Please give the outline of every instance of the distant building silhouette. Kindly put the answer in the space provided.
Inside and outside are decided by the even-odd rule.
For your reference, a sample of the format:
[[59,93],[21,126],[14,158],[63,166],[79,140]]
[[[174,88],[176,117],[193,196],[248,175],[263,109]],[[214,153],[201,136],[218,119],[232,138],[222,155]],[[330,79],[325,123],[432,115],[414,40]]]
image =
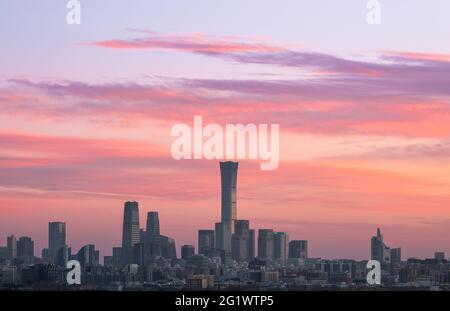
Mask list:
[[17,241],[15,236],[11,234],[11,235],[7,237],[7,254],[9,258],[16,258],[17,256]]
[[231,229],[228,223],[219,222],[215,224],[215,236],[216,248],[219,253],[226,252],[231,252],[231,235],[232,237]]
[[308,241],[306,240],[293,240],[289,242],[289,258],[299,258],[304,259],[308,258]]
[[95,245],[90,244],[82,247],[78,252],[76,256],[77,260],[80,262],[81,266],[95,266],[99,264],[99,251],[95,249]]
[[215,244],[215,231],[213,230],[207,230],[203,229],[198,231],[198,254],[201,254],[210,257],[214,256]]
[[30,238],[32,237],[20,237],[18,241],[17,242],[17,257],[22,258],[33,258],[34,256],[34,241]]
[[377,235],[371,238],[371,259],[376,260],[383,264],[399,263],[401,260],[401,248],[392,249],[384,243],[383,234],[382,236],[380,228],[377,228]]
[[250,229],[249,222],[248,220],[236,220],[234,232],[232,236],[232,258],[240,263],[244,261],[249,262],[254,259],[254,245],[255,241],[254,231]]
[[151,239],[160,235],[160,226],[158,212],[154,211],[151,211],[147,213],[146,232],[146,234],[147,240],[151,240]]
[[71,248],[66,245],[62,246],[64,247],[59,248],[59,249],[56,254],[55,261],[55,263],[57,266],[66,267],[67,262],[70,260],[72,254],[71,253]]
[[259,259],[268,260],[272,260],[274,257],[274,233],[273,229],[259,229],[258,234],[258,257]]
[[273,239],[274,249],[273,253],[274,259],[280,261],[280,263],[285,264],[288,257],[289,242],[289,238],[288,233],[284,232],[275,232],[273,235]]
[[234,223],[237,217],[236,198],[238,162],[226,161],[228,162],[220,162],[221,178],[221,222],[216,224],[216,248],[220,251],[226,251],[231,252],[231,239],[234,229]]
[[57,252],[64,246],[66,245],[66,224],[63,222],[49,222],[48,229],[48,256],[50,259],[55,260]]
[[185,260],[186,260],[195,255],[195,247],[192,245],[182,245],[181,250],[181,258]]
[[133,201],[129,201],[125,202],[124,209],[123,227],[122,242],[122,250],[121,259],[123,265],[133,262],[133,246],[140,242],[139,214],[138,202]]

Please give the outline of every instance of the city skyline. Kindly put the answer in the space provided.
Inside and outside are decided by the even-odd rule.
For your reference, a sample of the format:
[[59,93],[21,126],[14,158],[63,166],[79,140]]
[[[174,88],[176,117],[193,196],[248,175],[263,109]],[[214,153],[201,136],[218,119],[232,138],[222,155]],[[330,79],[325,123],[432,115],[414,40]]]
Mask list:
[[[175,256],[183,258],[187,247],[194,253],[231,259],[250,262],[255,258],[273,260],[278,259],[285,263],[288,257],[308,258],[309,248],[308,238],[289,240],[289,233],[277,230],[273,225],[270,229],[266,228],[252,229],[251,220],[239,218],[237,210],[237,182],[238,162],[227,161],[220,163],[221,187],[220,222],[215,222],[214,229],[202,228],[195,229],[198,233],[196,243],[188,244],[175,244]],[[164,244],[158,238],[171,239],[161,235],[161,227],[159,219],[159,211],[145,211],[147,217],[144,228],[140,227],[139,201],[126,201],[123,207],[122,240],[120,248],[120,260],[122,265],[133,263],[135,254],[135,245],[153,241]],[[41,256],[36,256],[33,238],[28,236],[17,236],[13,234],[6,237],[8,255],[14,254],[26,254],[26,257],[36,257],[47,258],[55,262],[59,260],[57,256],[65,256],[66,262],[70,256],[70,246],[66,242],[66,222],[52,221],[48,223],[48,245],[41,250]],[[364,260],[375,259],[382,263],[397,263],[401,261],[401,248],[390,248],[385,243],[379,227],[377,227],[376,236],[371,237],[370,248],[370,255]],[[79,252],[83,252],[86,247],[93,249],[88,252],[95,251],[95,242],[82,245]],[[115,246],[100,257],[97,249],[97,258],[102,258],[114,255]],[[210,242],[203,236],[212,233],[212,249],[208,249]],[[435,257],[440,253],[445,254],[444,248],[434,250]],[[59,254],[63,246],[65,253],[69,247],[69,254],[63,255]],[[349,257],[335,257],[327,259],[356,259]],[[415,255],[409,258],[417,258]]]
[[288,233],[291,239],[308,239],[311,257],[367,259],[371,251],[365,238],[381,227],[389,245],[402,245],[402,256],[425,258],[438,249],[450,254],[450,121],[450,57],[448,0],[434,0],[433,5],[419,0],[410,0],[407,9],[401,1],[383,1],[382,24],[368,25],[366,1],[349,0],[345,7],[338,1],[223,1],[219,4],[203,1],[201,5],[160,1],[135,0],[132,5],[112,0],[107,7],[101,0],[85,1],[82,6],[82,19],[79,25],[68,24],[66,2],[42,1],[0,1],[0,35],[3,47],[0,67],[0,238],[14,233],[18,236],[33,236],[37,250],[48,246],[47,222],[66,221],[67,239],[75,249],[94,242],[103,255],[122,242],[123,202],[135,200],[140,204],[141,228],[147,211],[158,210],[162,225],[161,234],[167,234],[180,244],[195,244],[197,233],[192,227],[216,229],[210,221],[221,222],[220,180],[215,160],[175,160],[171,153],[171,130],[175,124],[191,125],[196,115],[201,117],[204,124],[279,124],[279,167],[272,171],[260,171],[261,159],[241,161],[239,165],[239,219],[249,219],[252,229],[269,228]]

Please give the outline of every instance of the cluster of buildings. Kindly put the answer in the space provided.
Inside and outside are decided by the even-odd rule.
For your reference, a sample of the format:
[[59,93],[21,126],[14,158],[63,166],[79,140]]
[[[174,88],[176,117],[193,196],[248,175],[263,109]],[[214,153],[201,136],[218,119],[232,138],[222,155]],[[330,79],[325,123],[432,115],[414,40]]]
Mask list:
[[[65,280],[66,264],[69,260],[78,260],[82,268],[82,289],[145,289],[152,290],[229,289],[252,290],[267,289],[294,290],[346,288],[355,289],[371,289],[366,281],[367,262],[347,259],[332,260],[308,257],[308,240],[289,240],[288,232],[279,232],[272,229],[251,229],[249,220],[237,219],[236,197],[238,162],[221,162],[220,166],[221,176],[221,221],[216,223],[213,229],[202,229],[198,231],[198,246],[182,245],[178,257],[174,239],[160,233],[160,224],[158,212],[148,211],[145,229],[140,228],[138,202],[125,202],[122,233],[122,246],[112,248],[112,256],[105,256],[101,265],[99,251],[91,244],[85,245],[74,254],[66,241],[66,224],[62,222],[50,222],[48,229],[48,248],[43,249],[40,257],[35,256],[33,238],[8,236],[6,247],[0,247],[0,288],[35,288],[70,289]],[[382,269],[382,287],[394,288],[449,289],[450,279],[450,262],[441,251],[436,253],[434,258],[422,260],[412,258],[402,262],[400,248],[391,248],[386,245],[379,228],[375,237],[371,237],[371,258],[380,261]]]

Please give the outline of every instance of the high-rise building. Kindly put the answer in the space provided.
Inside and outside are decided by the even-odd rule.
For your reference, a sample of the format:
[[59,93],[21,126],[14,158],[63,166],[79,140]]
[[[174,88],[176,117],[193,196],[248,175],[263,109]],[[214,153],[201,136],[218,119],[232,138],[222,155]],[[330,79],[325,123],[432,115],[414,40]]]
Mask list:
[[221,180],[221,220],[220,225],[216,224],[216,248],[220,251],[231,251],[231,239],[234,229],[234,223],[237,217],[236,204],[237,178],[238,164],[237,162],[228,161],[226,162],[220,162]]
[[191,257],[195,255],[195,247],[192,245],[182,245],[181,250],[181,255],[182,259],[186,260]]
[[160,244],[155,241],[148,241],[144,242],[141,242],[134,245],[134,254],[133,263],[137,264],[142,267],[144,267],[152,263],[153,259],[162,255],[161,246]]
[[383,236],[379,228],[377,228],[377,235],[372,237],[371,240],[371,258],[372,260],[376,260],[380,262],[383,262],[384,254],[384,248],[385,246],[383,240]]
[[48,248],[43,248],[41,252],[41,258],[44,259],[49,259],[49,252]]
[[48,233],[48,255],[50,259],[55,260],[57,252],[64,246],[66,245],[66,224],[63,222],[49,222]]
[[268,260],[272,260],[274,257],[274,233],[273,229],[259,229],[258,234],[258,258],[261,259]]
[[[401,250],[399,254],[399,250],[392,251],[389,246],[388,246],[384,243],[383,236],[379,228],[377,228],[377,235],[372,237],[371,240],[371,259],[374,260],[378,260],[380,263],[385,264],[390,264],[392,261],[392,255],[396,256],[400,255],[401,257]],[[398,260],[397,258],[394,260]]]
[[232,235],[231,249],[232,253],[232,258],[239,262],[248,261],[249,241],[250,235],[249,220],[235,220],[235,227],[234,232]]
[[276,232],[273,234],[274,252],[273,250],[274,259],[278,260],[282,263],[285,264],[288,257],[289,241],[289,237],[287,233],[285,232]]
[[77,254],[77,259],[80,263],[81,266],[94,266],[99,264],[99,251],[95,249],[95,245],[90,244],[82,247]]
[[289,258],[299,258],[304,259],[308,258],[308,241],[306,240],[293,240],[289,242]]
[[231,235],[232,235],[230,226],[227,224],[222,223],[224,222],[220,222],[215,224],[215,236],[216,248],[220,253],[225,251],[226,252],[231,252]]
[[393,263],[397,264],[401,263],[401,248],[394,248],[390,250],[391,263]]
[[155,243],[159,243],[158,244],[161,249],[161,256],[168,259],[177,259],[175,239],[162,235],[159,235],[159,236],[155,238]]
[[215,237],[214,239],[215,231],[213,230],[207,230],[203,229],[198,231],[198,253],[210,257],[214,256],[215,242]]
[[255,231],[254,229],[250,229],[249,232],[249,237],[248,250],[247,254],[248,258],[247,261],[250,263],[255,257]]
[[17,242],[17,257],[22,258],[33,258],[34,256],[34,241],[29,237],[20,237],[18,241]]
[[11,234],[11,235],[7,237],[7,247],[8,257],[11,258],[16,258],[17,256],[17,241],[15,236]]
[[114,267],[120,267],[120,266],[122,262],[122,248],[120,247],[113,247],[112,251],[113,263]]
[[237,178],[238,162],[227,161],[227,162],[220,162],[221,178],[221,221],[224,223],[228,223],[232,225],[237,216],[236,205]]
[[221,221],[223,225],[227,227],[226,231],[230,231],[230,236],[224,236],[224,239],[229,239],[231,242],[231,235],[234,230],[234,222],[237,216],[236,209],[236,196],[237,180],[238,162],[226,161],[228,162],[220,162],[221,191],[221,197],[222,195],[221,204]]
[[139,214],[138,202],[133,201],[125,202],[124,209],[123,227],[122,242],[122,264],[127,264],[133,262],[133,246],[140,242]]
[[62,267],[66,267],[67,262],[70,260],[71,254],[71,248],[66,245],[65,245],[59,249],[56,254],[55,260],[55,264]]
[[151,240],[155,237],[159,236],[160,234],[160,228],[158,212],[154,211],[151,211],[147,213],[146,231],[147,239],[147,240]]

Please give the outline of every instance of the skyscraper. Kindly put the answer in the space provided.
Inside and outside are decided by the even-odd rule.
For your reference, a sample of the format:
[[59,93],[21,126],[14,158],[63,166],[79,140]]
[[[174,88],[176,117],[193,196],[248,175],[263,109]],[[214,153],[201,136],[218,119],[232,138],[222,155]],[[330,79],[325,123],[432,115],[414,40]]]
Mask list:
[[17,257],[24,258],[30,258],[34,257],[34,241],[29,237],[20,237],[18,241],[17,242]]
[[232,252],[231,251],[231,229],[228,224],[224,224],[223,222],[218,222],[220,223],[215,223],[215,236],[216,248],[219,252],[228,251]]
[[49,222],[48,237],[49,244],[48,251],[48,257],[55,261],[57,252],[64,246],[66,245],[66,224],[63,222]]
[[195,249],[193,245],[182,245],[181,250],[181,255],[182,259],[186,260],[191,257],[195,255]]
[[126,201],[124,207],[123,229],[122,240],[122,264],[127,264],[133,262],[133,247],[135,244],[140,242],[139,214],[138,202],[132,201]]
[[391,263],[395,263],[397,264],[401,263],[401,248],[393,248],[395,249],[391,249]]
[[235,229],[232,235],[232,240],[231,244],[232,248],[232,258],[237,261],[240,262],[244,261],[248,261],[249,241],[250,236],[249,221],[247,220],[235,220]]
[[221,219],[222,223],[227,223],[230,227],[233,226],[237,216],[236,207],[236,200],[237,180],[238,162],[227,161],[227,162],[220,162],[221,178]]
[[377,235],[371,238],[371,259],[376,260],[383,264],[390,264],[392,255],[394,256],[396,261],[401,260],[401,250],[396,248],[393,252],[384,242],[383,237],[379,228],[377,228]]
[[308,241],[306,240],[293,240],[289,242],[289,258],[299,258],[304,259],[308,258]]
[[150,240],[160,235],[160,228],[158,212],[154,211],[151,211],[147,213],[146,232],[147,240]]
[[383,237],[381,233],[379,228],[377,228],[377,235],[372,237],[371,240],[371,259],[373,260],[377,260],[382,263],[383,257],[383,249],[384,245],[383,241]]
[[80,262],[81,266],[94,266],[99,264],[99,251],[95,249],[95,245],[90,244],[82,247],[78,252],[76,256],[78,261]]
[[65,245],[59,249],[56,254],[55,260],[55,264],[62,267],[65,267],[67,263],[70,259],[71,255],[71,248],[66,245]]
[[206,256],[211,257],[214,255],[215,244],[215,240],[214,236],[215,234],[214,230],[199,230],[198,233],[198,253]]
[[246,261],[251,262],[255,257],[255,231],[254,229],[250,229],[249,232],[249,237],[248,250],[248,254],[247,252],[248,260]]
[[9,258],[13,258],[17,257],[17,243],[16,238],[15,236],[11,234],[11,235],[7,237],[7,248],[8,256]]
[[268,260],[272,260],[274,257],[274,234],[273,229],[259,229],[258,234],[258,258]]
[[278,259],[281,263],[285,264],[288,256],[288,248],[289,238],[287,233],[285,232],[275,232],[273,236],[274,238],[274,259]]
[[228,162],[220,162],[221,178],[221,222],[216,224],[216,248],[220,251],[231,251],[231,237],[234,230],[234,223],[237,217],[236,206],[236,198],[237,178],[238,162],[226,161]]

